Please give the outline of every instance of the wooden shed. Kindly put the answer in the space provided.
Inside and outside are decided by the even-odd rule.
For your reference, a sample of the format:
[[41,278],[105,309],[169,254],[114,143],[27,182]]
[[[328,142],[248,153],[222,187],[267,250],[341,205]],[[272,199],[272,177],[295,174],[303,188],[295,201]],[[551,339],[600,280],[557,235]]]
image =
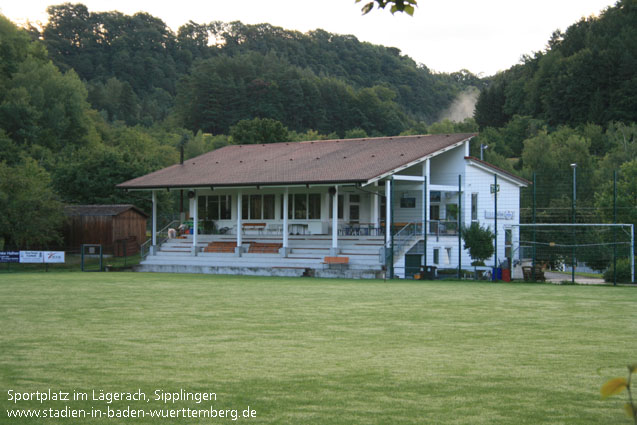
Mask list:
[[149,216],[134,205],[128,204],[118,204],[114,205],[70,205],[65,207],[66,220],[63,232],[66,249],[70,251],[79,250],[82,244],[102,244],[104,253],[118,255],[133,255],[139,251],[139,247],[146,239],[146,223]]

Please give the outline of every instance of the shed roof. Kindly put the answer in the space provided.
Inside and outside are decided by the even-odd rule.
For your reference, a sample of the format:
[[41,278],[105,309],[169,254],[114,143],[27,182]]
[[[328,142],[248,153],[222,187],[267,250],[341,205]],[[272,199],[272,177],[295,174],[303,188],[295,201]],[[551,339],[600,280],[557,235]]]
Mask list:
[[64,211],[67,216],[117,216],[131,209],[147,218],[150,216],[143,211],[132,204],[111,204],[109,205],[69,205],[65,206]]
[[250,145],[231,145],[204,154],[186,161],[122,183],[117,187],[128,189],[146,189],[179,187],[183,188],[209,186],[215,187],[234,186],[351,183],[365,182],[389,172],[462,143],[476,135],[471,133],[389,137],[354,139],[342,139]]

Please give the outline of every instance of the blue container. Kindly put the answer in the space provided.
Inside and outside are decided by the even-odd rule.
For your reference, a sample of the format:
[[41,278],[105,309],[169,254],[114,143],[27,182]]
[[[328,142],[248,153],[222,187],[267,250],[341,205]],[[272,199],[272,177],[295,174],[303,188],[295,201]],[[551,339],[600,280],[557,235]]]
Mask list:
[[502,280],[502,268],[498,267],[499,268],[492,268],[492,281],[501,280]]

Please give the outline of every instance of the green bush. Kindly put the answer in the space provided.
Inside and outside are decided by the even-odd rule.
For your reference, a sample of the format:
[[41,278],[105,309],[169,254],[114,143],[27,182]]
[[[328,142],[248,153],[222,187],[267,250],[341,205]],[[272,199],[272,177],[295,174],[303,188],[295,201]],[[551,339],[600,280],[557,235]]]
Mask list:
[[[625,283],[629,283],[631,280],[631,263],[630,258],[622,258],[617,260],[616,267],[617,278],[617,282]],[[613,271],[613,267],[612,262],[609,267],[604,273],[604,280],[607,282],[614,282]]]

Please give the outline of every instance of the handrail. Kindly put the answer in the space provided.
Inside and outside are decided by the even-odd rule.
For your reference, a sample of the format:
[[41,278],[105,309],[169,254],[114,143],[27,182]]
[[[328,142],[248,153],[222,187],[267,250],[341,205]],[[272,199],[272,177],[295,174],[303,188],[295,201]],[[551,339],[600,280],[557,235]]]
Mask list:
[[[422,236],[422,222],[409,222],[393,235],[393,258],[395,262],[400,257],[401,257],[414,241],[418,239]],[[387,248],[383,247],[379,253],[380,258],[385,258],[385,264],[389,264],[390,258],[391,250]],[[384,257],[383,254],[383,249],[384,251]]]
[[[176,228],[180,221],[178,220],[172,220],[170,223],[157,232],[157,245],[162,245],[168,238],[168,229],[172,228]],[[150,251],[150,247],[152,243],[152,234],[151,238],[147,240],[147,241],[140,245],[140,253],[142,261],[147,257]]]

